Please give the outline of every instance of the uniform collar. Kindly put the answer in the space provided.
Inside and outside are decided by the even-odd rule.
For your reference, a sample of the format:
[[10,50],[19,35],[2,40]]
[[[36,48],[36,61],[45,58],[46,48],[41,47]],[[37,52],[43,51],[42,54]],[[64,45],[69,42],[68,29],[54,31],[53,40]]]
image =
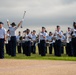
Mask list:
[[4,29],[2,28],[4,27],[0,28],[0,29]]
[[46,32],[41,32],[44,33]]
[[35,35],[37,34],[33,34],[31,35]]

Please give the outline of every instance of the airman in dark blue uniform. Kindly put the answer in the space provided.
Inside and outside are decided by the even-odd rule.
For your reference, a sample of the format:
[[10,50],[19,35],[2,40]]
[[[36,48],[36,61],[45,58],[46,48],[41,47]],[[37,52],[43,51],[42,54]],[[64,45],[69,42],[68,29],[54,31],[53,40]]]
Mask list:
[[0,22],[0,59],[3,59],[4,57],[4,42],[6,39],[6,30],[3,26],[3,24],[4,23]]

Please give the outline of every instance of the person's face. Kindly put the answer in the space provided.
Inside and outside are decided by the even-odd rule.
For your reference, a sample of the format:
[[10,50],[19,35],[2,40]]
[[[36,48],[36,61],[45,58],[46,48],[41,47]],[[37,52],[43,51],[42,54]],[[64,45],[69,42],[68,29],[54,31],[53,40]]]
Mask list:
[[10,26],[14,27],[16,26],[12,25]]
[[19,35],[21,35],[21,32],[19,32]]
[[49,36],[52,36],[52,33],[49,33]]
[[72,30],[70,29],[69,27],[68,31]]
[[76,28],[76,23],[75,26]]
[[4,27],[3,26],[3,24],[0,24],[0,28]]
[[75,22],[74,27],[76,30],[76,24]]
[[33,32],[34,36],[36,33],[37,32]]
[[45,28],[42,28],[42,32],[45,32]]
[[59,32],[60,28],[60,27],[58,27],[57,29]]
[[27,30],[27,33],[30,33],[30,30]]

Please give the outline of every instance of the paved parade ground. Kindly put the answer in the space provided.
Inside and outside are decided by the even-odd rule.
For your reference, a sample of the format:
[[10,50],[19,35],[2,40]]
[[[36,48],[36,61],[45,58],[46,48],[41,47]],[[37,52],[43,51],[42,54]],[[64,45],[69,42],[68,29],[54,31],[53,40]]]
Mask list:
[[0,75],[76,75],[76,62],[74,61],[60,61],[46,60],[16,60],[10,59],[12,60],[8,59],[2,59],[4,60],[0,60]]

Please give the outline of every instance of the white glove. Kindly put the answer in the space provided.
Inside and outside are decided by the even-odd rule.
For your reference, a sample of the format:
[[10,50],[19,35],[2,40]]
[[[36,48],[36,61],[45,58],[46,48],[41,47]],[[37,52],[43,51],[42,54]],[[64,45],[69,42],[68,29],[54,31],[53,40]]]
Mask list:
[[9,20],[7,18],[7,22],[9,22]]

